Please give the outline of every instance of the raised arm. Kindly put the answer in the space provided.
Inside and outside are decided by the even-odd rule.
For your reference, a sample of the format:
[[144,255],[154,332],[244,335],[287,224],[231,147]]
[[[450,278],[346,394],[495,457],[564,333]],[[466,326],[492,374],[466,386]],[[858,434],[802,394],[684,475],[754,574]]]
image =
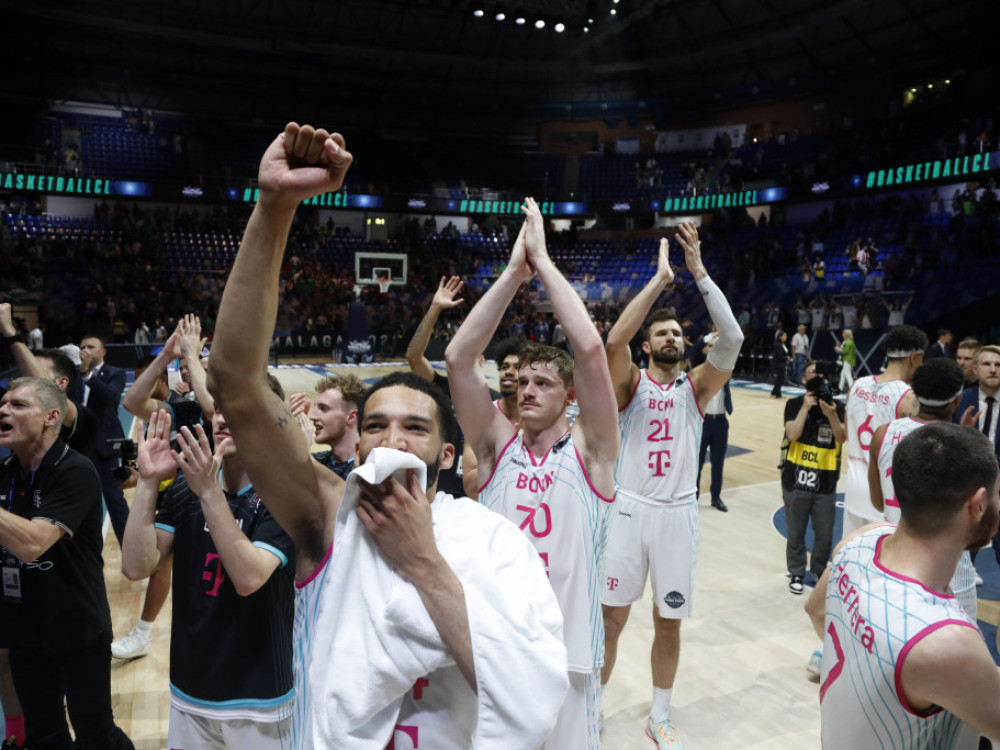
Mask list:
[[215,413],[214,402],[207,388],[207,374],[201,362],[201,353],[205,340],[201,335],[201,326],[199,318],[195,315],[189,313],[178,321],[179,345],[181,354],[184,358],[196,400],[201,408],[206,420],[210,422]]
[[172,553],[173,534],[155,527],[154,521],[160,481],[176,476],[176,465],[170,446],[170,416],[166,410],[158,410],[151,415],[147,431],[139,428],[138,455],[139,474],[132,504],[122,541],[122,573],[130,580],[141,580],[152,574]]
[[222,439],[212,455],[204,429],[198,423],[194,434],[186,427],[182,428],[177,437],[180,453],[174,456],[191,489],[199,498],[209,532],[227,574],[239,596],[248,596],[264,585],[282,561],[275,553],[254,545],[238,524],[218,480],[223,454],[228,438]]
[[503,446],[514,433],[510,421],[493,405],[484,377],[475,366],[478,358],[493,336],[506,310],[522,283],[532,278],[534,270],[528,262],[524,241],[525,225],[523,225],[513,247],[510,260],[506,268],[471,310],[447,348],[445,354],[452,400],[467,444],[472,447],[480,463],[492,470],[498,446]]
[[669,260],[669,240],[661,237],[659,249],[657,271],[640,292],[628,304],[608,334],[605,352],[608,366],[614,388],[618,409],[625,407],[634,391],[639,378],[639,371],[632,360],[630,346],[631,339],[639,332],[643,322],[661,293],[673,282],[674,276],[672,267]]
[[721,290],[709,277],[702,260],[697,229],[693,223],[685,222],[678,227],[677,240],[684,250],[686,266],[693,276],[708,310],[712,322],[716,327],[718,335],[717,341],[703,363],[692,370],[690,377],[700,403],[705,404],[719,391],[730,378],[735,367],[744,338],[743,334],[727,300]]
[[574,437],[596,490],[607,498],[614,494],[613,466],[618,454],[620,437],[614,389],[604,353],[604,345],[580,297],[551,260],[545,244],[544,221],[536,202],[531,198],[526,198],[525,244],[529,261],[534,268],[551,302],[554,313],[562,325],[575,354],[573,383],[581,413],[573,427]]
[[179,339],[179,334],[176,330],[168,339],[165,345],[146,369],[136,377],[135,381],[123,400],[123,405],[131,414],[144,421],[149,421],[154,412],[168,407],[164,402],[156,399],[152,395],[159,380],[167,370],[169,363],[180,356]]
[[265,380],[269,347],[277,313],[280,268],[290,227],[299,201],[339,188],[352,159],[341,136],[290,122],[265,152],[259,168],[259,196],[223,294],[218,315],[207,384],[217,408],[222,410],[247,466],[249,476],[274,517],[297,545],[297,575],[311,573],[332,543],[333,525],[344,483],[331,472],[315,467],[301,432],[285,405],[271,392]]
[[463,283],[457,276],[453,276],[448,279],[442,277],[427,312],[417,328],[407,348],[405,356],[411,370],[418,375],[429,382],[433,382],[434,373],[431,363],[425,358],[425,353],[438,318],[443,310],[453,308],[465,301],[461,298],[455,299],[462,289]]
[[[37,358],[24,341],[13,341],[8,348],[21,375],[41,378],[51,380],[51,375]],[[0,306],[0,337],[8,338],[17,335],[17,330],[13,323],[11,305],[3,302]],[[71,400],[67,399],[67,409],[62,422],[68,426],[74,425],[78,414],[76,404]],[[70,385],[67,381],[66,386]]]

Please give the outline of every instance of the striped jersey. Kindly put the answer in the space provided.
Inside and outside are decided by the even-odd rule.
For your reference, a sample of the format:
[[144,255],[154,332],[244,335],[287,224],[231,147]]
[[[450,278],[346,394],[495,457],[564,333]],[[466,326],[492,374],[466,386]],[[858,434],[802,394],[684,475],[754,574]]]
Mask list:
[[882,520],[881,514],[872,506],[868,480],[870,444],[875,431],[880,426],[899,418],[898,408],[901,402],[911,389],[904,381],[896,380],[880,383],[877,376],[866,376],[857,380],[852,387],[846,402],[848,447],[848,471],[845,495],[845,510],[870,521]]
[[[884,500],[884,514],[886,522],[898,526],[901,516],[900,506],[896,498],[892,477],[892,465],[895,448],[904,437],[928,423],[908,417],[890,422],[886,429],[878,454],[879,479]],[[963,551],[950,584],[950,588],[966,612],[973,620],[977,619],[978,607],[975,578],[976,574],[969,551]]]
[[880,563],[881,545],[893,529],[887,526],[870,530],[849,541],[834,558],[826,596],[826,612],[820,694],[821,706],[821,739],[824,750],[854,750],[876,748],[887,750],[919,750],[926,749],[975,750],[978,746],[978,734],[951,713],[938,709],[922,715],[910,709],[901,689],[900,678],[904,661],[911,648],[927,635],[948,624],[977,628],[951,594],[930,591],[917,581],[897,574]]
[[603,498],[592,486],[569,431],[544,456],[537,459],[523,443],[523,431],[519,431],[500,453],[493,472],[479,492],[479,502],[517,524],[535,547],[541,557],[564,618],[564,642],[567,648],[569,671],[588,672],[602,666],[604,661],[604,627],[600,600],[605,548],[613,498]]
[[651,378],[647,370],[643,369],[629,403],[619,411],[621,445],[615,471],[616,485],[653,502],[676,503],[693,501],[697,492],[698,456],[704,419],[692,382],[687,374],[682,374],[670,384],[662,385]]

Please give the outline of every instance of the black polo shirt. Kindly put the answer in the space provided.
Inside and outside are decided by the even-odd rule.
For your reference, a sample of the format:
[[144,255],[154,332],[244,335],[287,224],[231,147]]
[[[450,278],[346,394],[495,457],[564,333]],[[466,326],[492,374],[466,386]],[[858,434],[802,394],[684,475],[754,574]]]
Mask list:
[[66,533],[35,561],[24,563],[0,545],[0,564],[17,571],[20,582],[20,602],[6,595],[0,598],[0,641],[11,648],[28,649],[48,654],[56,654],[101,642],[110,643],[112,630],[110,612],[103,575],[101,483],[93,463],[71,448],[61,439],[56,439],[36,471],[22,474],[17,457],[13,454],[0,464],[0,506],[25,519],[44,519],[63,528]]

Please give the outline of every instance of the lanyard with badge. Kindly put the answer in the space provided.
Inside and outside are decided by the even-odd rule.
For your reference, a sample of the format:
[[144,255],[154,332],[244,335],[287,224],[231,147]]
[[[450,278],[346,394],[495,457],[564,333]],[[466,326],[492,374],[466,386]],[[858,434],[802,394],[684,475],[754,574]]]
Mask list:
[[[8,550],[3,548],[2,572],[3,600],[8,603],[20,604],[22,600],[21,577],[21,561]],[[12,513],[15,494],[15,472],[11,475],[10,489],[7,501],[6,510]],[[33,491],[36,472],[32,471],[29,489],[29,494]]]

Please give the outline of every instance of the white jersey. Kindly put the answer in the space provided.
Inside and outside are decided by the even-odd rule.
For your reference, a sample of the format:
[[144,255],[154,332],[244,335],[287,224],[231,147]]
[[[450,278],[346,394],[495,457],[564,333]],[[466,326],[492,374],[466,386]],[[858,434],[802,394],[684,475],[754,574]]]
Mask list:
[[621,445],[615,471],[616,486],[654,502],[677,503],[694,501],[697,491],[698,460],[704,417],[689,376],[683,373],[669,385],[661,385],[651,378],[647,370],[641,370],[638,384],[628,404],[620,410],[619,421]]
[[821,708],[821,739],[824,750],[857,750],[875,748],[886,750],[976,750],[979,734],[950,713],[939,709],[924,715],[913,714],[899,688],[898,678],[909,650],[924,637],[946,624],[977,628],[951,594],[933,592],[914,580],[896,574],[878,562],[882,542],[893,530],[888,526],[866,532],[848,542],[833,560],[826,596],[826,612],[820,694]]
[[[884,500],[884,514],[886,522],[898,526],[901,516],[900,506],[896,497],[892,477],[892,465],[895,449],[903,438],[928,423],[908,417],[892,421],[887,425],[878,455],[878,467],[880,484]],[[950,584],[950,588],[968,615],[975,621],[978,614],[978,605],[975,580],[976,574],[969,551],[963,551]]]
[[592,486],[569,431],[559,439],[546,455],[538,459],[523,444],[523,431],[519,431],[499,454],[493,472],[479,493],[479,502],[516,523],[536,548],[547,571],[564,619],[564,639],[570,671],[587,672],[602,667],[604,662],[604,628],[600,597],[602,592],[604,555],[613,498],[603,498]]
[[845,510],[869,521],[883,520],[881,514],[872,506],[868,480],[870,444],[875,431],[880,426],[899,418],[898,408],[903,399],[912,390],[904,381],[896,380],[880,383],[877,376],[867,376],[856,380],[850,391],[846,405],[846,425],[848,440],[848,474],[845,495]]

